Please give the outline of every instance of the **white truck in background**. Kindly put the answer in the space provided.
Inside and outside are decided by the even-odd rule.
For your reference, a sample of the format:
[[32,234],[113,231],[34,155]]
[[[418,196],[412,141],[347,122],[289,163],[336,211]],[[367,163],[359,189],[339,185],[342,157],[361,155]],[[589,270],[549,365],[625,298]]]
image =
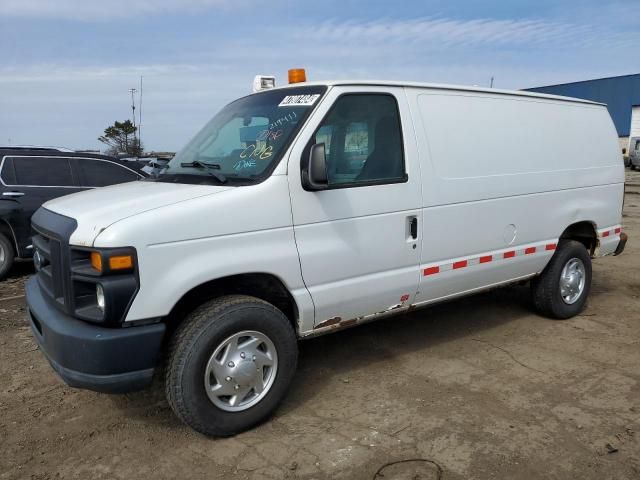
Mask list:
[[[164,356],[167,399],[177,416],[197,431],[210,435],[232,435],[265,420],[281,401],[296,371],[298,341],[418,307],[510,283],[530,280],[534,308],[545,316],[564,320],[583,310],[591,285],[591,258],[621,253],[627,240],[621,225],[625,173],[613,124],[605,106],[587,101],[526,92],[398,82],[366,81],[297,82],[274,89],[270,80],[257,83],[258,92],[228,104],[173,158],[157,178],[75,194],[47,202],[33,217],[37,273],[26,285],[29,316],[35,338],[54,369],[69,385],[101,391],[122,392],[147,386]],[[472,153],[456,144],[462,137]]]

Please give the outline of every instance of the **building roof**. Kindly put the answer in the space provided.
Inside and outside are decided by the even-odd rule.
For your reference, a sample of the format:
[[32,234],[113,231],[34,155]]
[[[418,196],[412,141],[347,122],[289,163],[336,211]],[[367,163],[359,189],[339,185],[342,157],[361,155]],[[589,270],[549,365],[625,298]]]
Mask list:
[[634,74],[628,74],[616,76],[603,77],[594,79],[581,80],[572,82],[568,82],[556,84],[534,87],[527,89],[522,89],[525,91],[529,91],[546,88],[564,86],[577,84],[581,84],[591,82],[596,82],[608,80],[613,80],[622,79],[630,77],[636,77],[640,78],[640,73],[636,73]]
[[526,89],[530,92],[569,96],[599,102],[606,104],[619,136],[625,137],[630,135],[632,106],[640,104],[640,73],[596,79]]

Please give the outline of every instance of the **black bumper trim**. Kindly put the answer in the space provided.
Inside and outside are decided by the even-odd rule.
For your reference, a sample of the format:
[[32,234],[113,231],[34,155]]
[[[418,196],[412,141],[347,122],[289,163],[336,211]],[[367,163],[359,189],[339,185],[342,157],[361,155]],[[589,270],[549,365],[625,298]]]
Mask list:
[[125,393],[143,389],[151,384],[155,370],[154,368],[117,374],[107,375],[98,375],[90,374],[68,369],[55,362],[44,352],[47,359],[54,370],[62,379],[66,384],[72,387],[91,390],[104,393]]
[[26,293],[29,321],[36,341],[56,372],[71,386],[103,392],[119,393],[142,388],[150,383],[159,358],[166,327],[163,323],[125,328],[107,328],[94,325],[74,318],[60,311],[43,294],[37,278],[31,278],[26,284]]
[[628,238],[627,234],[623,232],[623,233],[620,234],[620,240],[614,253],[614,256],[620,255],[624,251]]

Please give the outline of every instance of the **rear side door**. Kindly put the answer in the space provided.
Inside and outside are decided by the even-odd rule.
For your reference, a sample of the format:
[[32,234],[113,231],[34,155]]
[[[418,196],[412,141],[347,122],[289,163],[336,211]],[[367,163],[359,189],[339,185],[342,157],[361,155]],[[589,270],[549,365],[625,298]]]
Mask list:
[[[416,292],[419,279],[419,231],[421,195],[419,166],[417,162],[416,146],[403,88],[370,87],[366,92],[354,87],[333,87],[319,106],[311,122],[304,127],[293,148],[289,161],[289,179],[294,229],[304,281],[313,299],[315,310],[315,329],[409,306]],[[325,143],[329,189],[322,191],[308,191],[301,185],[300,160],[304,155],[308,156],[311,144]]]
[[138,180],[142,177],[133,170],[127,167],[105,159],[81,158],[74,158],[72,164],[73,169],[77,174],[80,185],[87,188],[100,187]]
[[72,171],[70,158],[54,156],[4,156],[0,170],[0,179],[2,183],[2,200],[14,202],[17,207],[10,221],[10,225],[16,237],[19,249],[22,255],[30,243],[31,228],[30,224],[31,216],[45,201],[82,190]]

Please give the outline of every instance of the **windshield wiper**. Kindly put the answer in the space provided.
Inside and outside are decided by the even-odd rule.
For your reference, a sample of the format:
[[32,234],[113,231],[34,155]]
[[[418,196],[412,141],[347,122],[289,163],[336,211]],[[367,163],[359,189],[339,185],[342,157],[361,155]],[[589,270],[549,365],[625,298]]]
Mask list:
[[202,168],[207,169],[210,175],[217,179],[221,183],[227,183],[227,178],[220,173],[214,171],[218,170],[222,167],[218,164],[213,164],[202,162],[198,160],[195,160],[191,162],[184,162],[180,164],[181,167],[185,167]]

